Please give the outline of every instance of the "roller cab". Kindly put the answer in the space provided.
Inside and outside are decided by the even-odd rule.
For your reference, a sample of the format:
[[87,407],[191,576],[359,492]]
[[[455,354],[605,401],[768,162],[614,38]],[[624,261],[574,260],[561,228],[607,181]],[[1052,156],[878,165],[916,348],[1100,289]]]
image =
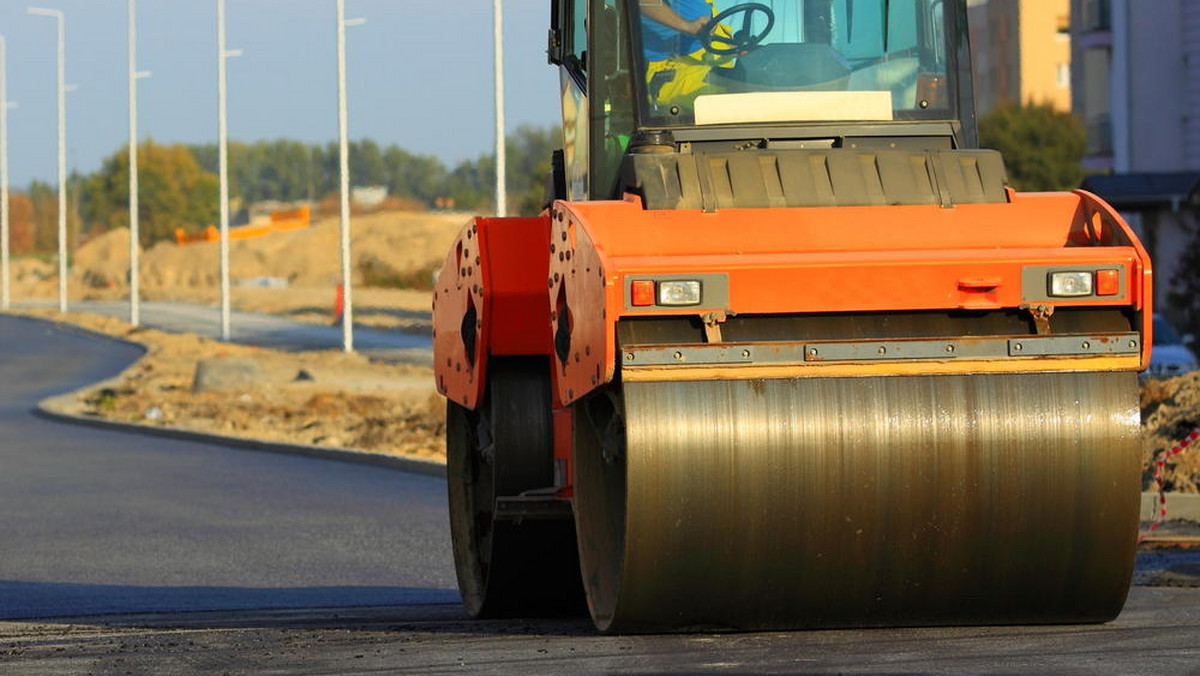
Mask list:
[[537,218],[478,219],[464,229],[438,279],[434,310],[437,387],[448,399],[447,443],[451,518],[460,585],[469,612],[479,616],[589,611],[599,630],[621,632],[1106,621],[1120,612],[1132,576],[1141,476],[1137,373],[1149,364],[1151,262],[1131,230],[1110,207],[1088,192],[1023,194],[1005,188],[1003,158],[975,146],[964,4],[947,0],[778,0],[739,4],[701,0],[559,0],[553,4],[550,56],[561,68],[565,149],[556,156],[547,210]]

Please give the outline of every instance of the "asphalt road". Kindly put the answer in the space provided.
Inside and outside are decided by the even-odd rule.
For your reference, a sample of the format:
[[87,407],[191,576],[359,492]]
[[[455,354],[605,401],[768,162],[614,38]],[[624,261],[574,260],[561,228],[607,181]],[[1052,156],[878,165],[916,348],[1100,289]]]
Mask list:
[[1078,626],[934,628],[615,637],[597,635],[586,619],[469,621],[455,601],[441,480],[373,467],[246,451],[55,423],[32,416],[30,409],[43,396],[111,375],[137,357],[139,349],[32,320],[0,316],[0,580],[0,673],[45,674],[74,673],[419,673],[560,674],[615,673],[907,673],[1200,674],[1200,553],[1155,551],[1140,557],[1138,582],[1121,617],[1108,624]]
[[57,423],[31,414],[38,399],[116,374],[140,355],[139,348],[34,320],[0,315],[0,552],[0,618],[9,618],[180,610],[376,605],[457,601],[448,537],[442,479],[347,463],[241,450]]

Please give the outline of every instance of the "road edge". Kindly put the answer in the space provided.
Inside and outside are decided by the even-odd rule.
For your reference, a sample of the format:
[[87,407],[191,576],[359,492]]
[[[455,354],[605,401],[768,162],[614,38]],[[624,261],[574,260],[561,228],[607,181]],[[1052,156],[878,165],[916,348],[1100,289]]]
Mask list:
[[445,476],[445,465],[436,461],[366,452],[345,448],[271,442],[243,437],[237,437],[177,428],[156,426],[109,420],[103,418],[66,413],[53,408],[54,400],[74,396],[80,391],[104,386],[107,380],[61,395],[56,395],[40,402],[34,410],[34,414],[47,419],[73,424],[180,440],[217,444],[228,447],[332,460],[397,469],[412,473],[434,476]]
[[234,448],[331,460],[396,469],[412,473],[434,476],[445,476],[445,463],[414,457],[367,452],[346,448],[284,443],[169,427],[110,420],[99,417],[69,413],[56,406],[75,399],[84,391],[119,385],[149,351],[146,346],[136,341],[99,332],[72,323],[16,312],[10,314],[34,321],[45,322],[61,329],[83,334],[90,337],[129,345],[143,351],[141,356],[114,376],[44,398],[37,403],[33,412],[40,417],[66,423],[188,441],[217,444]]

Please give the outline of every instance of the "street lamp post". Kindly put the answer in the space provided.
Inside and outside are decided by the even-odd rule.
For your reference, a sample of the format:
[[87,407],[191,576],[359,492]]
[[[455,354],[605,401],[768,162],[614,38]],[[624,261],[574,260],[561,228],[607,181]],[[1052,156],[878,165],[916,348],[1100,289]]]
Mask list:
[[7,311],[10,307],[10,241],[8,155],[7,112],[10,105],[7,99],[7,60],[6,41],[4,36],[0,36],[0,309]]
[[337,0],[337,46],[338,68],[338,102],[340,186],[340,247],[342,278],[342,307],[343,347],[345,352],[353,352],[353,321],[350,214],[348,151],[348,111],[346,79],[345,27],[365,24],[363,19],[346,20],[345,15],[345,0]]
[[64,314],[68,311],[67,288],[68,255],[67,250],[67,205],[66,192],[67,188],[66,153],[66,120],[65,97],[67,89],[65,81],[65,22],[64,15],[60,10],[32,7],[27,10],[30,14],[54,18],[57,22],[57,66],[58,150],[58,246],[59,268],[59,311]]
[[493,0],[494,30],[494,78],[496,142],[496,212],[499,217],[507,217],[506,172],[506,150],[504,108],[503,40],[502,0]]
[[220,197],[220,261],[221,295],[221,339],[228,342],[231,338],[231,330],[229,250],[229,202],[228,189],[226,63],[228,58],[241,55],[241,50],[227,50],[226,41],[225,0],[217,0],[218,44],[218,143]]
[[129,76],[128,80],[129,114],[129,234],[130,238],[129,253],[130,262],[129,277],[130,309],[130,324],[136,327],[140,324],[139,231],[138,135],[137,116],[137,80],[149,76],[149,72],[138,72],[136,65],[136,0],[128,0],[128,60]]

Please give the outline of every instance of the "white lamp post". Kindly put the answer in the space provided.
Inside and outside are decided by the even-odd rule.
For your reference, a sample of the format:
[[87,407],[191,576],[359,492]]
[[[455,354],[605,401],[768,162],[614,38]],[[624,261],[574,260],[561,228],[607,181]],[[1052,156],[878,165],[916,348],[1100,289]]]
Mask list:
[[59,10],[33,7],[28,7],[28,13],[57,19],[57,74],[58,94],[57,98],[58,118],[58,238],[59,273],[59,311],[64,314],[68,311],[67,288],[68,256],[67,251],[67,207],[66,192],[67,188],[66,151],[66,121],[65,96],[67,89],[65,81],[65,21],[63,13]]
[[346,27],[364,24],[364,19],[346,20],[345,15],[345,0],[337,0],[337,47],[338,69],[338,106],[340,185],[340,252],[341,260],[343,300],[342,306],[343,346],[345,352],[353,352],[353,320],[350,215],[349,175],[348,158],[348,105],[347,101],[345,31]]
[[227,341],[231,340],[229,248],[229,213],[227,139],[226,62],[228,58],[241,55],[241,50],[226,50],[225,15],[225,0],[217,0],[218,42],[218,141],[220,195],[220,261],[221,295],[221,332],[222,340]]
[[128,80],[129,132],[129,228],[130,244],[129,248],[130,268],[129,272],[130,316],[130,324],[137,327],[140,323],[139,242],[139,200],[137,102],[137,79],[150,76],[150,72],[138,72],[136,66],[136,0],[128,0],[128,60],[129,76]]
[[494,28],[494,72],[496,143],[496,210],[499,217],[507,217],[506,174],[506,150],[504,108],[503,40],[502,0],[493,0]]
[[7,99],[7,69],[6,42],[4,36],[0,36],[0,309],[7,311],[10,307],[10,241],[8,155],[7,112],[11,104]]

